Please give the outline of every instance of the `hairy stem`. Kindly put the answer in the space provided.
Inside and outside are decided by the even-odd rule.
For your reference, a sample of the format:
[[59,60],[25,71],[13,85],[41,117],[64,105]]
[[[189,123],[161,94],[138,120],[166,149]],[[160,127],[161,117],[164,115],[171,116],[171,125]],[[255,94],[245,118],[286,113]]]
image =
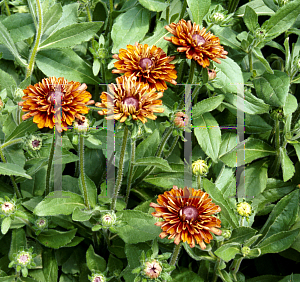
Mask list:
[[6,10],[8,16],[12,15],[11,14],[7,1],[8,0],[4,0],[4,2]]
[[[13,185],[15,194],[16,194],[17,198],[22,198],[22,195],[15,181],[14,176],[11,175],[10,177]],[[1,146],[0,148],[0,156],[3,163],[7,163],[7,162],[3,153],[2,148]]]
[[[170,266],[175,266],[177,260],[180,253],[181,248],[182,244],[181,241],[179,244],[174,246],[173,252],[169,263]],[[170,274],[169,275],[173,272],[172,271],[168,273]],[[167,280],[163,281],[166,282],[166,281]]]
[[276,117],[275,124],[275,142],[276,156],[271,168],[271,175],[275,176],[278,172],[280,165],[281,160],[280,155],[280,123],[278,117]]
[[125,202],[125,208],[126,210],[129,198],[130,193],[131,185],[133,174],[133,170],[135,158],[136,141],[135,139],[131,139],[131,155],[129,171],[127,186]]
[[87,16],[88,18],[88,22],[92,22],[92,17],[90,8],[89,3],[88,3],[86,7]]
[[114,191],[114,193],[111,206],[111,210],[115,211],[117,199],[118,194],[122,183],[123,175],[123,171],[125,158],[126,146],[129,133],[128,127],[126,126],[125,125],[123,140],[121,149],[119,162],[118,173]]
[[80,175],[81,183],[83,190],[84,201],[85,205],[87,208],[87,209],[91,208],[89,207],[88,196],[87,187],[85,179],[84,168],[84,138],[82,134],[80,134],[79,141],[79,159]]
[[240,0],[230,0],[228,8],[228,13],[232,13],[235,12],[236,9],[238,5],[239,1]]
[[170,4],[166,9],[166,20],[168,24],[170,24],[170,20],[169,16],[170,10]]
[[11,140],[7,142],[2,145],[1,144],[1,149],[5,149],[3,148],[8,147],[15,144],[19,143],[23,141],[23,138],[17,138],[12,140]]
[[221,260],[219,257],[217,261],[215,264],[213,277],[212,282],[216,282],[218,279],[218,271],[221,261]]
[[46,185],[45,196],[47,196],[49,194],[50,190],[50,179],[52,164],[54,155],[55,143],[55,133],[53,136],[50,152],[48,164],[46,175]]
[[170,156],[174,149],[179,139],[179,135],[177,135],[174,139],[172,144],[168,152],[164,157],[164,159],[166,159]]
[[26,76],[26,78],[30,77],[32,73],[34,68],[35,58],[38,51],[39,46],[42,35],[43,24],[42,15],[42,11],[41,4],[39,0],[36,0],[36,4],[38,12],[37,14],[38,16],[38,29],[36,35],[35,43],[30,55],[29,60]]
[[231,271],[232,269],[232,274],[234,278],[234,281],[237,281],[237,279],[236,275],[240,267],[241,263],[243,259],[244,258],[240,258],[235,260],[234,260],[232,264]]
[[196,61],[192,59],[191,60],[191,65],[190,69],[189,76],[187,84],[191,84],[193,83],[194,73],[196,65]]

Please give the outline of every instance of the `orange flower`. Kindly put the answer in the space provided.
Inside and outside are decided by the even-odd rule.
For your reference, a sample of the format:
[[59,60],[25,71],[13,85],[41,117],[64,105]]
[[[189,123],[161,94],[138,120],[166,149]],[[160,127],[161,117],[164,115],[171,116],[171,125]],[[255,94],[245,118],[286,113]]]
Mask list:
[[92,96],[89,92],[85,91],[87,88],[86,84],[82,84],[73,81],[69,82],[62,77],[58,78],[54,77],[45,78],[40,82],[35,84],[34,86],[30,85],[24,91],[25,96],[21,98],[25,101],[18,104],[22,107],[22,111],[29,112],[22,116],[23,121],[33,116],[34,116],[33,120],[38,126],[40,128],[48,127],[52,129],[55,124],[55,98],[57,94],[61,96],[61,103],[62,107],[61,116],[62,129],[67,131],[67,125],[71,126],[74,119],[77,118],[83,122],[86,118],[80,114],[87,114],[89,110],[86,106],[94,103],[94,101],[90,100]]
[[194,59],[204,68],[210,66],[210,59],[218,63],[222,63],[218,58],[225,58],[228,53],[220,44],[219,38],[210,33],[210,31],[206,34],[206,28],[200,29],[199,25],[195,24],[196,23],[191,24],[191,21],[186,22],[183,18],[178,24],[172,23],[164,28],[167,30],[175,36],[169,37],[164,37],[164,39],[171,42],[176,45],[181,46],[177,48],[177,52],[186,52],[186,57],[189,59]]
[[204,243],[209,243],[212,238],[211,232],[217,235],[221,235],[222,231],[216,228],[221,227],[221,221],[212,215],[221,211],[220,207],[211,202],[208,194],[200,190],[185,187],[183,190],[174,185],[172,190],[164,192],[162,195],[159,195],[157,201],[159,205],[155,203],[150,204],[151,207],[155,208],[156,212],[152,213],[153,216],[165,219],[154,224],[160,226],[163,231],[160,235],[160,238],[164,238],[169,235],[169,239],[175,238],[174,243],[178,245],[181,241],[185,242],[187,241],[191,248],[195,246],[195,240],[199,245],[203,251],[206,247]]
[[169,63],[175,58],[175,56],[169,57],[166,54],[162,49],[155,46],[150,47],[146,44],[144,45],[137,43],[134,45],[127,45],[127,50],[121,48],[119,55],[115,54],[113,58],[119,60],[113,64],[117,68],[112,71],[114,73],[124,73],[127,77],[132,75],[136,76],[139,82],[147,83],[150,87],[150,89],[155,89],[158,91],[163,91],[167,89],[166,81],[175,85],[178,83],[174,80],[177,78],[177,73],[175,69],[175,65]]
[[111,115],[105,118],[110,119],[120,120],[120,122],[124,122],[130,115],[133,120],[139,120],[144,123],[147,121],[147,118],[154,120],[158,117],[152,113],[161,113],[165,110],[161,108],[156,107],[162,105],[162,101],[157,99],[163,96],[162,92],[156,92],[155,89],[148,89],[150,85],[135,81],[138,79],[133,76],[129,77],[123,76],[116,78],[117,85],[112,84],[108,86],[111,93],[103,92],[100,97],[102,101],[101,103],[96,103],[96,106],[104,109],[98,112],[101,115]]

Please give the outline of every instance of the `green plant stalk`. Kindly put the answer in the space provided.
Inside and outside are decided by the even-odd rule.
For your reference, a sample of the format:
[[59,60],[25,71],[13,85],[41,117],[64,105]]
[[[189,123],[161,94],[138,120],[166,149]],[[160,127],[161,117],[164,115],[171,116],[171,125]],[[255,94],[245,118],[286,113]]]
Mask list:
[[105,66],[103,62],[100,62],[101,68],[101,72],[103,80],[103,83],[106,84],[105,68]]
[[49,194],[50,190],[50,179],[52,164],[54,155],[55,143],[55,135],[53,135],[53,137],[50,152],[48,165],[46,175],[46,183],[45,196],[47,196]]
[[231,268],[232,270],[232,274],[234,278],[234,282],[235,281],[237,282],[237,278],[236,275],[240,267],[241,263],[243,259],[243,257],[238,259],[237,259],[233,261]]
[[193,82],[194,74],[196,65],[196,61],[192,59],[191,60],[191,64],[189,76],[187,84],[192,84]]
[[275,176],[278,172],[280,165],[281,160],[280,153],[280,123],[278,118],[276,118],[275,123],[275,142],[276,156],[274,162],[273,162],[271,171],[271,175]]
[[170,10],[170,5],[168,5],[168,7],[166,9],[166,20],[168,24],[170,24],[170,20],[169,16]]
[[200,189],[201,189],[201,182],[202,178],[201,180],[201,175],[198,175],[197,178],[197,188]]
[[133,175],[133,171],[135,159],[136,139],[132,139],[131,142],[131,155],[129,171],[127,186],[125,201],[125,209],[127,208],[130,192],[132,180]]
[[[22,198],[22,195],[17,185],[13,176],[11,175],[10,177],[13,185],[15,194],[16,194],[17,198]],[[0,153],[1,159],[3,163],[7,163],[7,162],[3,153],[2,148],[0,148]]]
[[93,106],[88,105],[87,107],[91,110],[98,111],[100,110],[100,108]]
[[249,57],[249,65],[250,71],[253,75],[253,55],[251,51],[250,51],[248,55]]
[[4,0],[5,8],[6,6],[7,15],[10,16],[11,14],[7,1],[8,0]]
[[38,13],[38,28],[35,43],[30,55],[27,69],[26,78],[30,77],[32,73],[34,68],[35,58],[38,51],[39,46],[42,35],[43,22],[42,19],[42,12],[41,5],[39,0],[36,0],[37,7]]
[[215,264],[213,277],[212,282],[216,282],[218,279],[218,273],[219,267],[221,263],[221,259],[219,257],[217,261]]
[[184,0],[181,11],[179,19],[181,19],[179,20],[183,19],[187,6],[187,2],[188,1]]
[[14,139],[5,143],[2,145],[1,144],[1,149],[5,149],[3,148],[8,147],[15,144],[19,143],[23,141],[23,138],[16,138],[18,139]]
[[92,22],[92,18],[91,11],[89,6],[89,2],[86,7],[87,16],[88,18],[88,22]]
[[239,0],[230,0],[228,8],[228,13],[232,13],[235,12],[236,9],[239,3]]
[[[160,157],[167,142],[169,138],[172,133],[173,129],[173,127],[172,125],[164,135],[157,151],[155,156]],[[154,170],[155,166],[151,166],[149,170],[144,172],[133,184],[133,186],[135,186],[142,182],[144,178],[145,178]]]
[[123,175],[123,171],[125,158],[126,146],[129,133],[128,127],[126,125],[124,129],[124,134],[122,144],[120,155],[119,163],[118,172],[117,178],[115,186],[114,193],[111,206],[111,210],[115,211],[117,199],[118,194],[122,183]]
[[208,32],[214,24],[212,23],[206,28],[206,32]]
[[90,208],[88,200],[88,194],[87,189],[84,172],[84,138],[82,134],[80,134],[79,137],[79,160],[80,174],[81,184],[83,189],[84,203],[88,210]]
[[[170,266],[175,266],[177,260],[180,253],[181,248],[182,244],[182,242],[178,243],[180,244],[174,246],[173,252],[169,263]],[[170,274],[169,275],[173,272],[172,271],[168,273]],[[166,282],[165,280],[164,282]]]
[[179,135],[177,135],[174,139],[172,144],[168,152],[164,157],[164,159],[166,159],[170,156],[174,149],[179,139]]

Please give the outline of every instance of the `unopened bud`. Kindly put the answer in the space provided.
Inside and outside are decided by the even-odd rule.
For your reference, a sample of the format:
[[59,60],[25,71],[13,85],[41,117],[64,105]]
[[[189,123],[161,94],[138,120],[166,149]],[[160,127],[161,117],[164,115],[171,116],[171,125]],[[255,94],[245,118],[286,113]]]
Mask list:
[[248,255],[250,253],[251,249],[250,248],[245,246],[246,247],[242,247],[241,251],[243,255],[244,256]]
[[154,279],[158,278],[162,270],[162,268],[159,262],[155,260],[154,260],[150,262],[146,262],[145,265],[144,272],[146,276],[152,279]]
[[242,202],[237,205],[237,211],[239,214],[240,215],[244,217],[248,217],[250,216],[252,211],[251,206],[249,203],[245,202]]
[[208,79],[211,80],[215,79],[217,74],[216,75],[216,71],[213,69],[208,69]]
[[13,212],[15,208],[15,205],[13,203],[9,202],[4,202],[1,207],[2,212],[7,215]]
[[203,176],[207,174],[208,170],[208,166],[205,160],[202,160],[200,159],[192,163],[192,171],[194,175],[199,176],[197,175]]
[[174,123],[177,127],[182,128],[186,126],[188,122],[188,116],[184,113],[182,112],[178,112],[175,114]]
[[102,226],[108,228],[114,225],[115,224],[117,219],[115,213],[111,212],[109,213],[108,213],[103,216],[101,220],[102,222]]
[[231,230],[226,229],[222,231],[222,235],[225,239],[229,239],[230,238],[232,233]]

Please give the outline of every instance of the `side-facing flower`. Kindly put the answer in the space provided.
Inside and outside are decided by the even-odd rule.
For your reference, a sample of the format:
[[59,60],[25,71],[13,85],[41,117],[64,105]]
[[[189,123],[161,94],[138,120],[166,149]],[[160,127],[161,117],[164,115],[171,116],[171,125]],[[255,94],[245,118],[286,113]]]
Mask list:
[[206,33],[206,28],[200,29],[200,26],[195,23],[192,25],[191,21],[186,22],[183,18],[177,24],[173,23],[164,27],[175,36],[169,37],[164,37],[164,39],[171,42],[176,45],[181,46],[177,48],[177,52],[186,52],[186,57],[189,59],[193,59],[197,61],[203,68],[208,67],[210,63],[209,59],[213,60],[214,62],[221,63],[220,58],[226,59],[226,55],[228,54],[220,44],[219,38],[214,35],[210,32]]
[[178,112],[175,114],[174,123],[177,127],[182,128],[186,126],[188,122],[188,116],[184,113],[182,112]]
[[152,113],[162,113],[165,109],[156,107],[162,105],[162,100],[157,100],[163,96],[163,92],[158,92],[154,89],[150,89],[148,85],[137,81],[137,78],[133,76],[130,77],[123,76],[116,78],[117,85],[113,84],[109,85],[109,92],[102,92],[100,97],[102,101],[101,103],[96,103],[96,107],[104,108],[98,112],[101,115],[108,115],[105,119],[111,119],[120,120],[120,122],[124,122],[129,116],[134,120],[139,120],[144,123],[147,121],[147,118],[154,120],[158,117]]
[[77,118],[83,121],[86,119],[82,114],[87,114],[89,110],[87,106],[94,103],[91,99],[91,94],[86,91],[87,87],[86,84],[81,84],[78,82],[71,81],[69,82],[62,77],[59,78],[53,77],[43,79],[41,82],[29,86],[23,91],[25,95],[23,98],[24,102],[20,102],[19,104],[24,112],[29,112],[22,116],[22,119],[25,120],[33,116],[33,122],[37,123],[38,128],[48,127],[52,129],[55,124],[55,110],[56,98],[61,100],[61,109],[56,109],[61,111],[61,116],[62,130],[67,130],[68,125],[71,126],[74,119]]
[[178,245],[180,241],[187,242],[191,248],[195,246],[195,241],[200,245],[201,249],[205,249],[206,247],[205,243],[209,243],[213,238],[210,232],[211,232],[217,235],[221,235],[222,231],[216,228],[221,227],[221,220],[211,215],[221,211],[221,208],[213,203],[212,202],[208,194],[200,190],[185,187],[184,189],[179,188],[174,185],[172,190],[164,192],[162,195],[159,195],[157,200],[158,204],[154,203],[149,204],[151,207],[155,208],[156,212],[152,213],[153,216],[165,219],[154,224],[160,226],[163,231],[160,235],[160,238],[164,238],[169,235],[168,239],[175,239],[174,243]]
[[132,75],[136,76],[138,81],[145,83],[149,85],[150,89],[155,89],[158,91],[163,91],[167,89],[166,81],[172,84],[176,85],[177,82],[175,80],[177,77],[175,67],[175,65],[170,63],[176,56],[168,57],[166,54],[161,48],[154,46],[150,47],[146,44],[144,45],[137,43],[134,45],[127,45],[127,49],[120,49],[120,53],[113,55],[113,58],[119,60],[113,64],[117,68],[112,71],[114,73],[124,73],[127,77]]

